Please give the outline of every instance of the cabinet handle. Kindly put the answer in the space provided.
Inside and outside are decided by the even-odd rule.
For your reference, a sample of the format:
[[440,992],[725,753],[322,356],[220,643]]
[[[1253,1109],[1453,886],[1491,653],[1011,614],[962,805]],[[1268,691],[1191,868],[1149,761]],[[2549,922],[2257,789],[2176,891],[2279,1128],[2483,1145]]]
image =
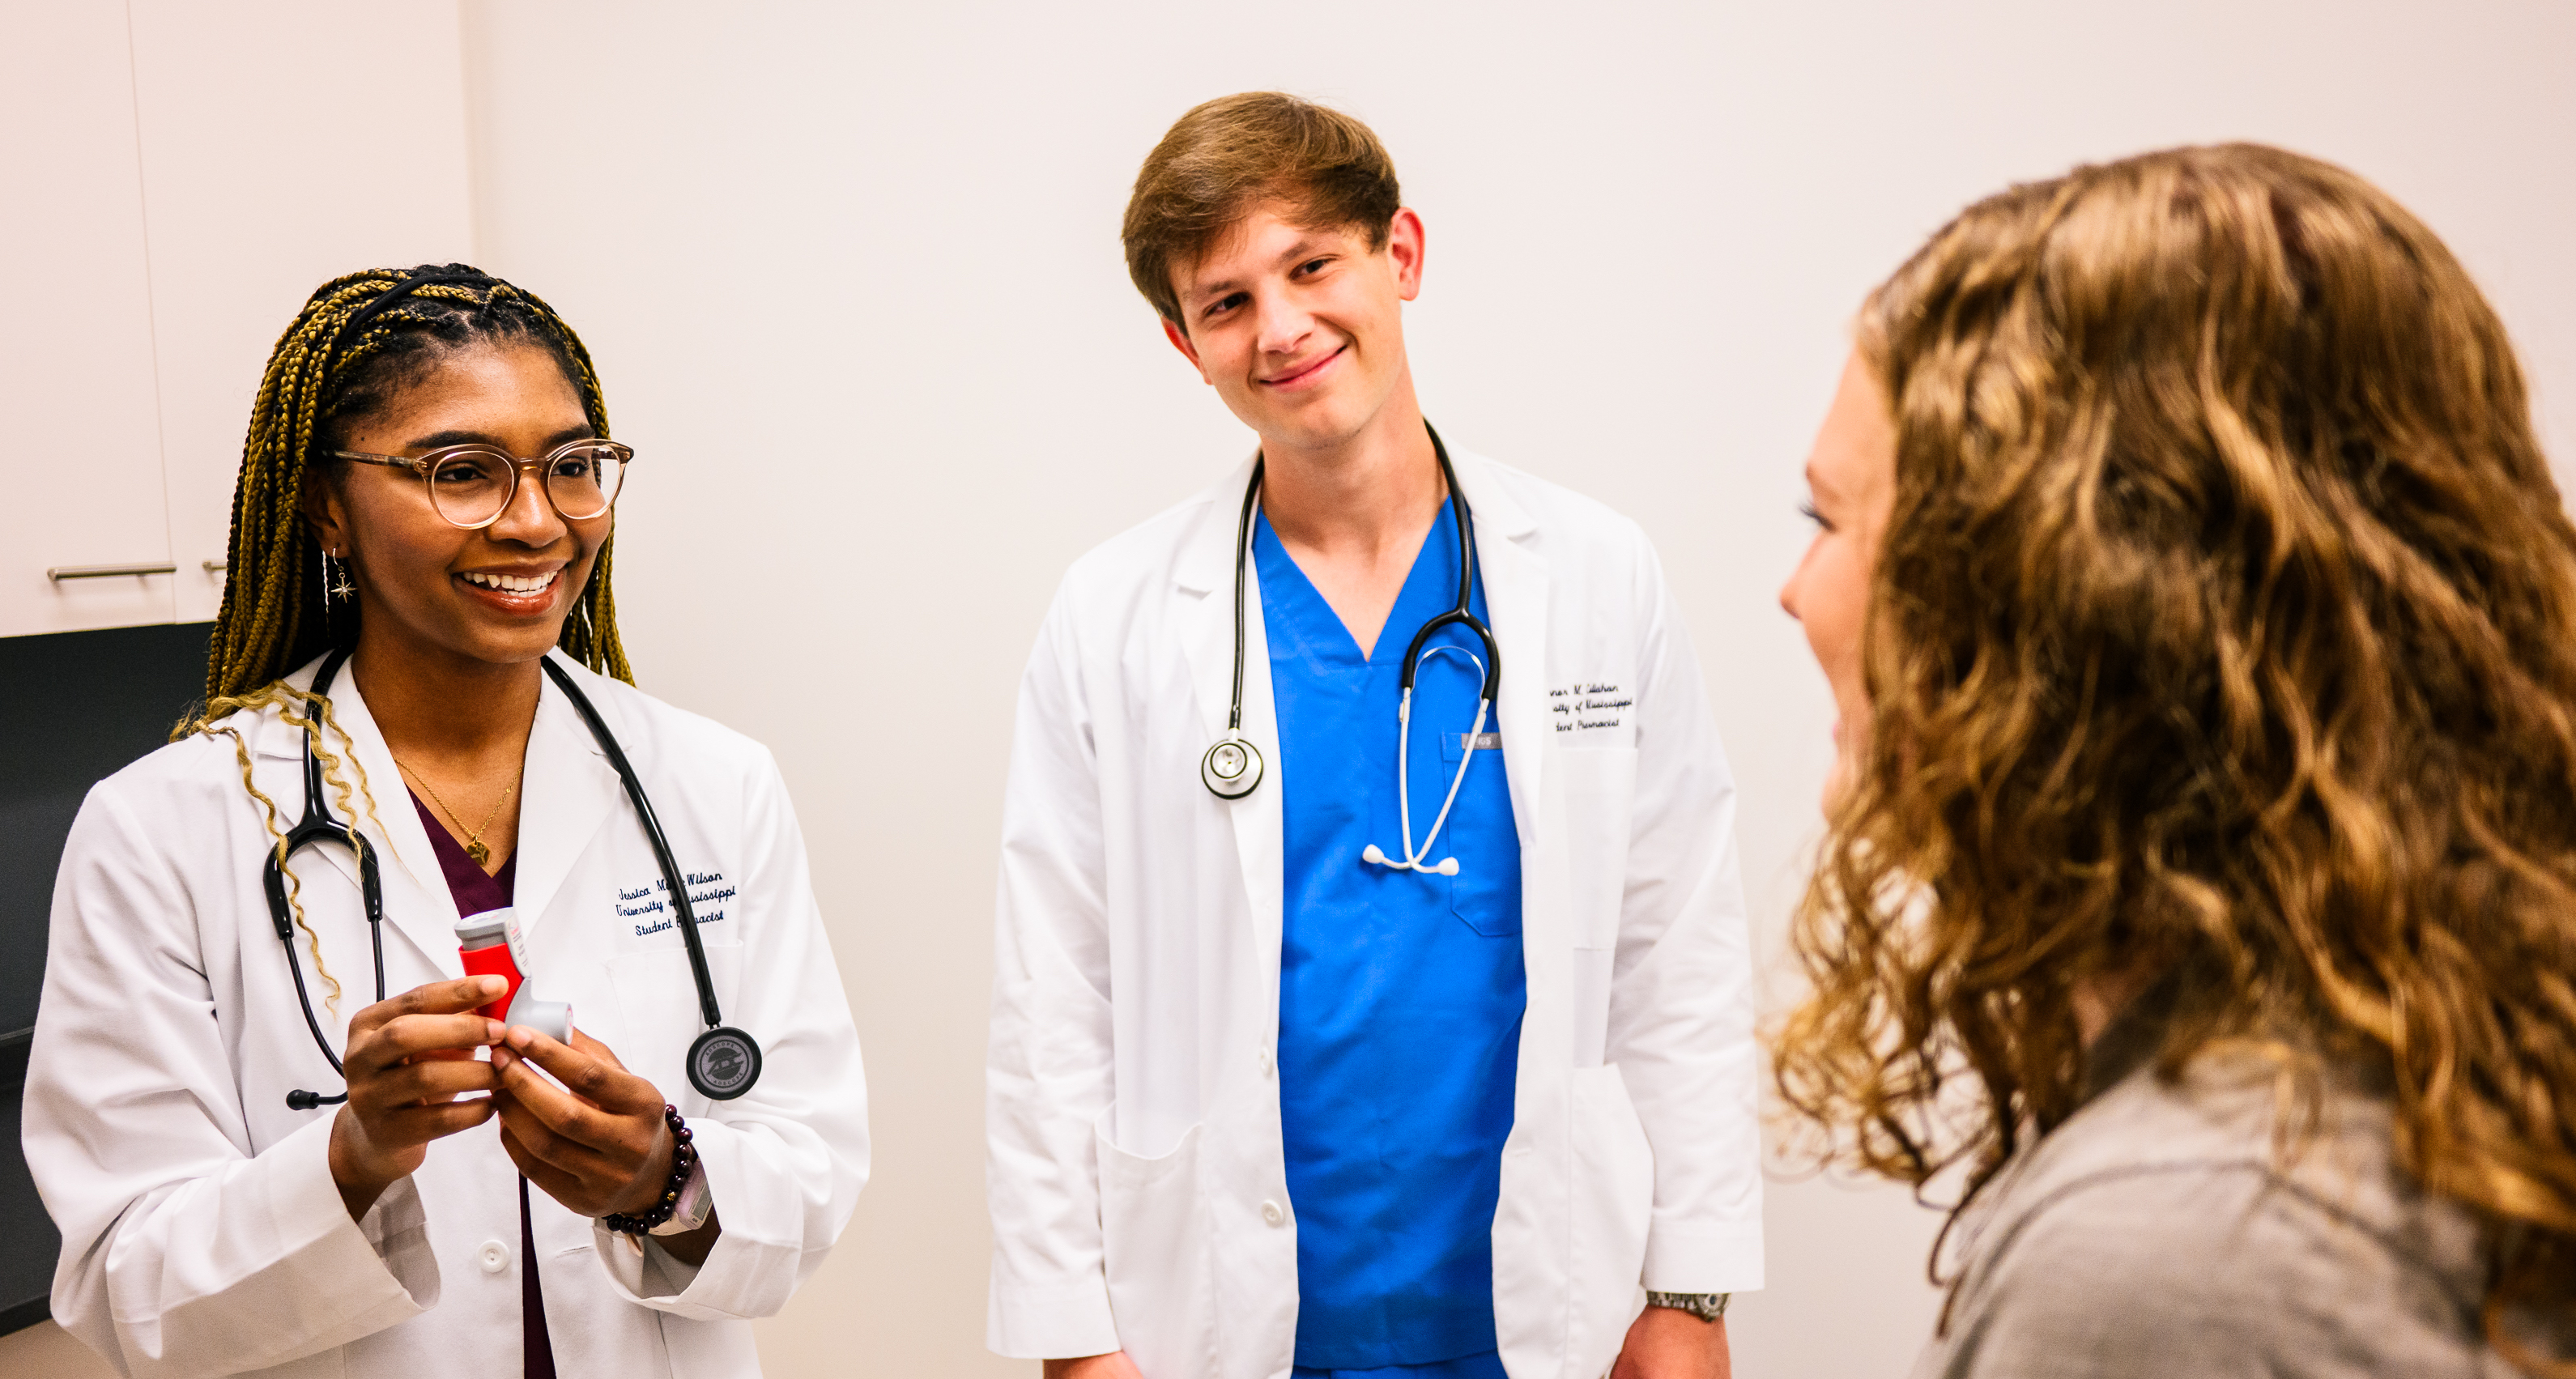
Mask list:
[[228,562],[219,560],[204,560],[202,564],[204,571],[211,575],[225,573],[228,569]]
[[47,574],[49,579],[56,582],[79,579],[139,576],[166,575],[175,573],[176,565],[171,563],[153,563],[49,568]]

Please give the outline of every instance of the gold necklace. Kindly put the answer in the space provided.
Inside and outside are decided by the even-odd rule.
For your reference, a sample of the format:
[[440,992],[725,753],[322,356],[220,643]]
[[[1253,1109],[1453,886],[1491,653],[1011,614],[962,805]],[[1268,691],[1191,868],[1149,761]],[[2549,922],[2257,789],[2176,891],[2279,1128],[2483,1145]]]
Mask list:
[[[482,833],[488,828],[515,789],[515,785],[506,787],[481,826],[472,830],[464,849],[470,860],[479,867],[488,865],[491,850],[481,840]],[[420,772],[396,758],[397,766],[430,793],[432,799],[460,831],[465,828],[461,819]]]

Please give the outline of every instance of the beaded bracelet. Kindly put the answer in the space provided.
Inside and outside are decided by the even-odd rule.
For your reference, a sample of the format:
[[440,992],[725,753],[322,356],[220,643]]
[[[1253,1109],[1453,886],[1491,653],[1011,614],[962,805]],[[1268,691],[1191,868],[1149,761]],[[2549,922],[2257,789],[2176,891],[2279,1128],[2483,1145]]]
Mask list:
[[641,1213],[612,1213],[602,1219],[602,1224],[612,1232],[641,1236],[672,1219],[677,1210],[681,1193],[698,1161],[697,1154],[691,1143],[693,1136],[675,1106],[665,1104],[664,1115],[674,1141],[670,1174],[663,1192],[653,1207]]

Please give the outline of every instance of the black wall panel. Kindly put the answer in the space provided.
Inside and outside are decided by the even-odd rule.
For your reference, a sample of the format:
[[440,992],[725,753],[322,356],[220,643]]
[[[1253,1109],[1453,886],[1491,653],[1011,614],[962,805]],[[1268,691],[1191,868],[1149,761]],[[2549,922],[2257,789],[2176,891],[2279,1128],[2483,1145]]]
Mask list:
[[201,695],[210,625],[201,623],[0,639],[0,719],[9,724],[9,746],[0,755],[0,1114],[6,1114],[8,1152],[0,1157],[0,1259],[0,1333],[42,1321],[60,1240],[34,1191],[18,1138],[28,1040],[38,1008],[53,883],[65,838],[89,785],[163,744],[172,726]]

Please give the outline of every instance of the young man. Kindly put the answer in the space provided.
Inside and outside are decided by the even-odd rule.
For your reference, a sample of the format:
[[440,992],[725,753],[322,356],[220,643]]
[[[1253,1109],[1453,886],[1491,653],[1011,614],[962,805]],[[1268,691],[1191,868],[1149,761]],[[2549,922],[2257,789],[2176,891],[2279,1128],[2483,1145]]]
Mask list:
[[1652,551],[1634,525],[1586,499],[1442,443],[1417,407],[1400,322],[1422,279],[1424,232],[1375,136],[1355,119],[1286,96],[1259,92],[1212,101],[1185,114],[1144,163],[1124,225],[1130,271],[1174,346],[1259,437],[1259,453],[1199,497],[1108,543],[1075,564],[1041,632],[1023,688],[1005,818],[989,1102],[993,1348],[1073,1379],[1342,1375],[1666,1379],[1726,1374],[1725,1295],[1761,1283],[1760,1201],[1747,938],[1732,843],[1733,795],[1692,652]]

